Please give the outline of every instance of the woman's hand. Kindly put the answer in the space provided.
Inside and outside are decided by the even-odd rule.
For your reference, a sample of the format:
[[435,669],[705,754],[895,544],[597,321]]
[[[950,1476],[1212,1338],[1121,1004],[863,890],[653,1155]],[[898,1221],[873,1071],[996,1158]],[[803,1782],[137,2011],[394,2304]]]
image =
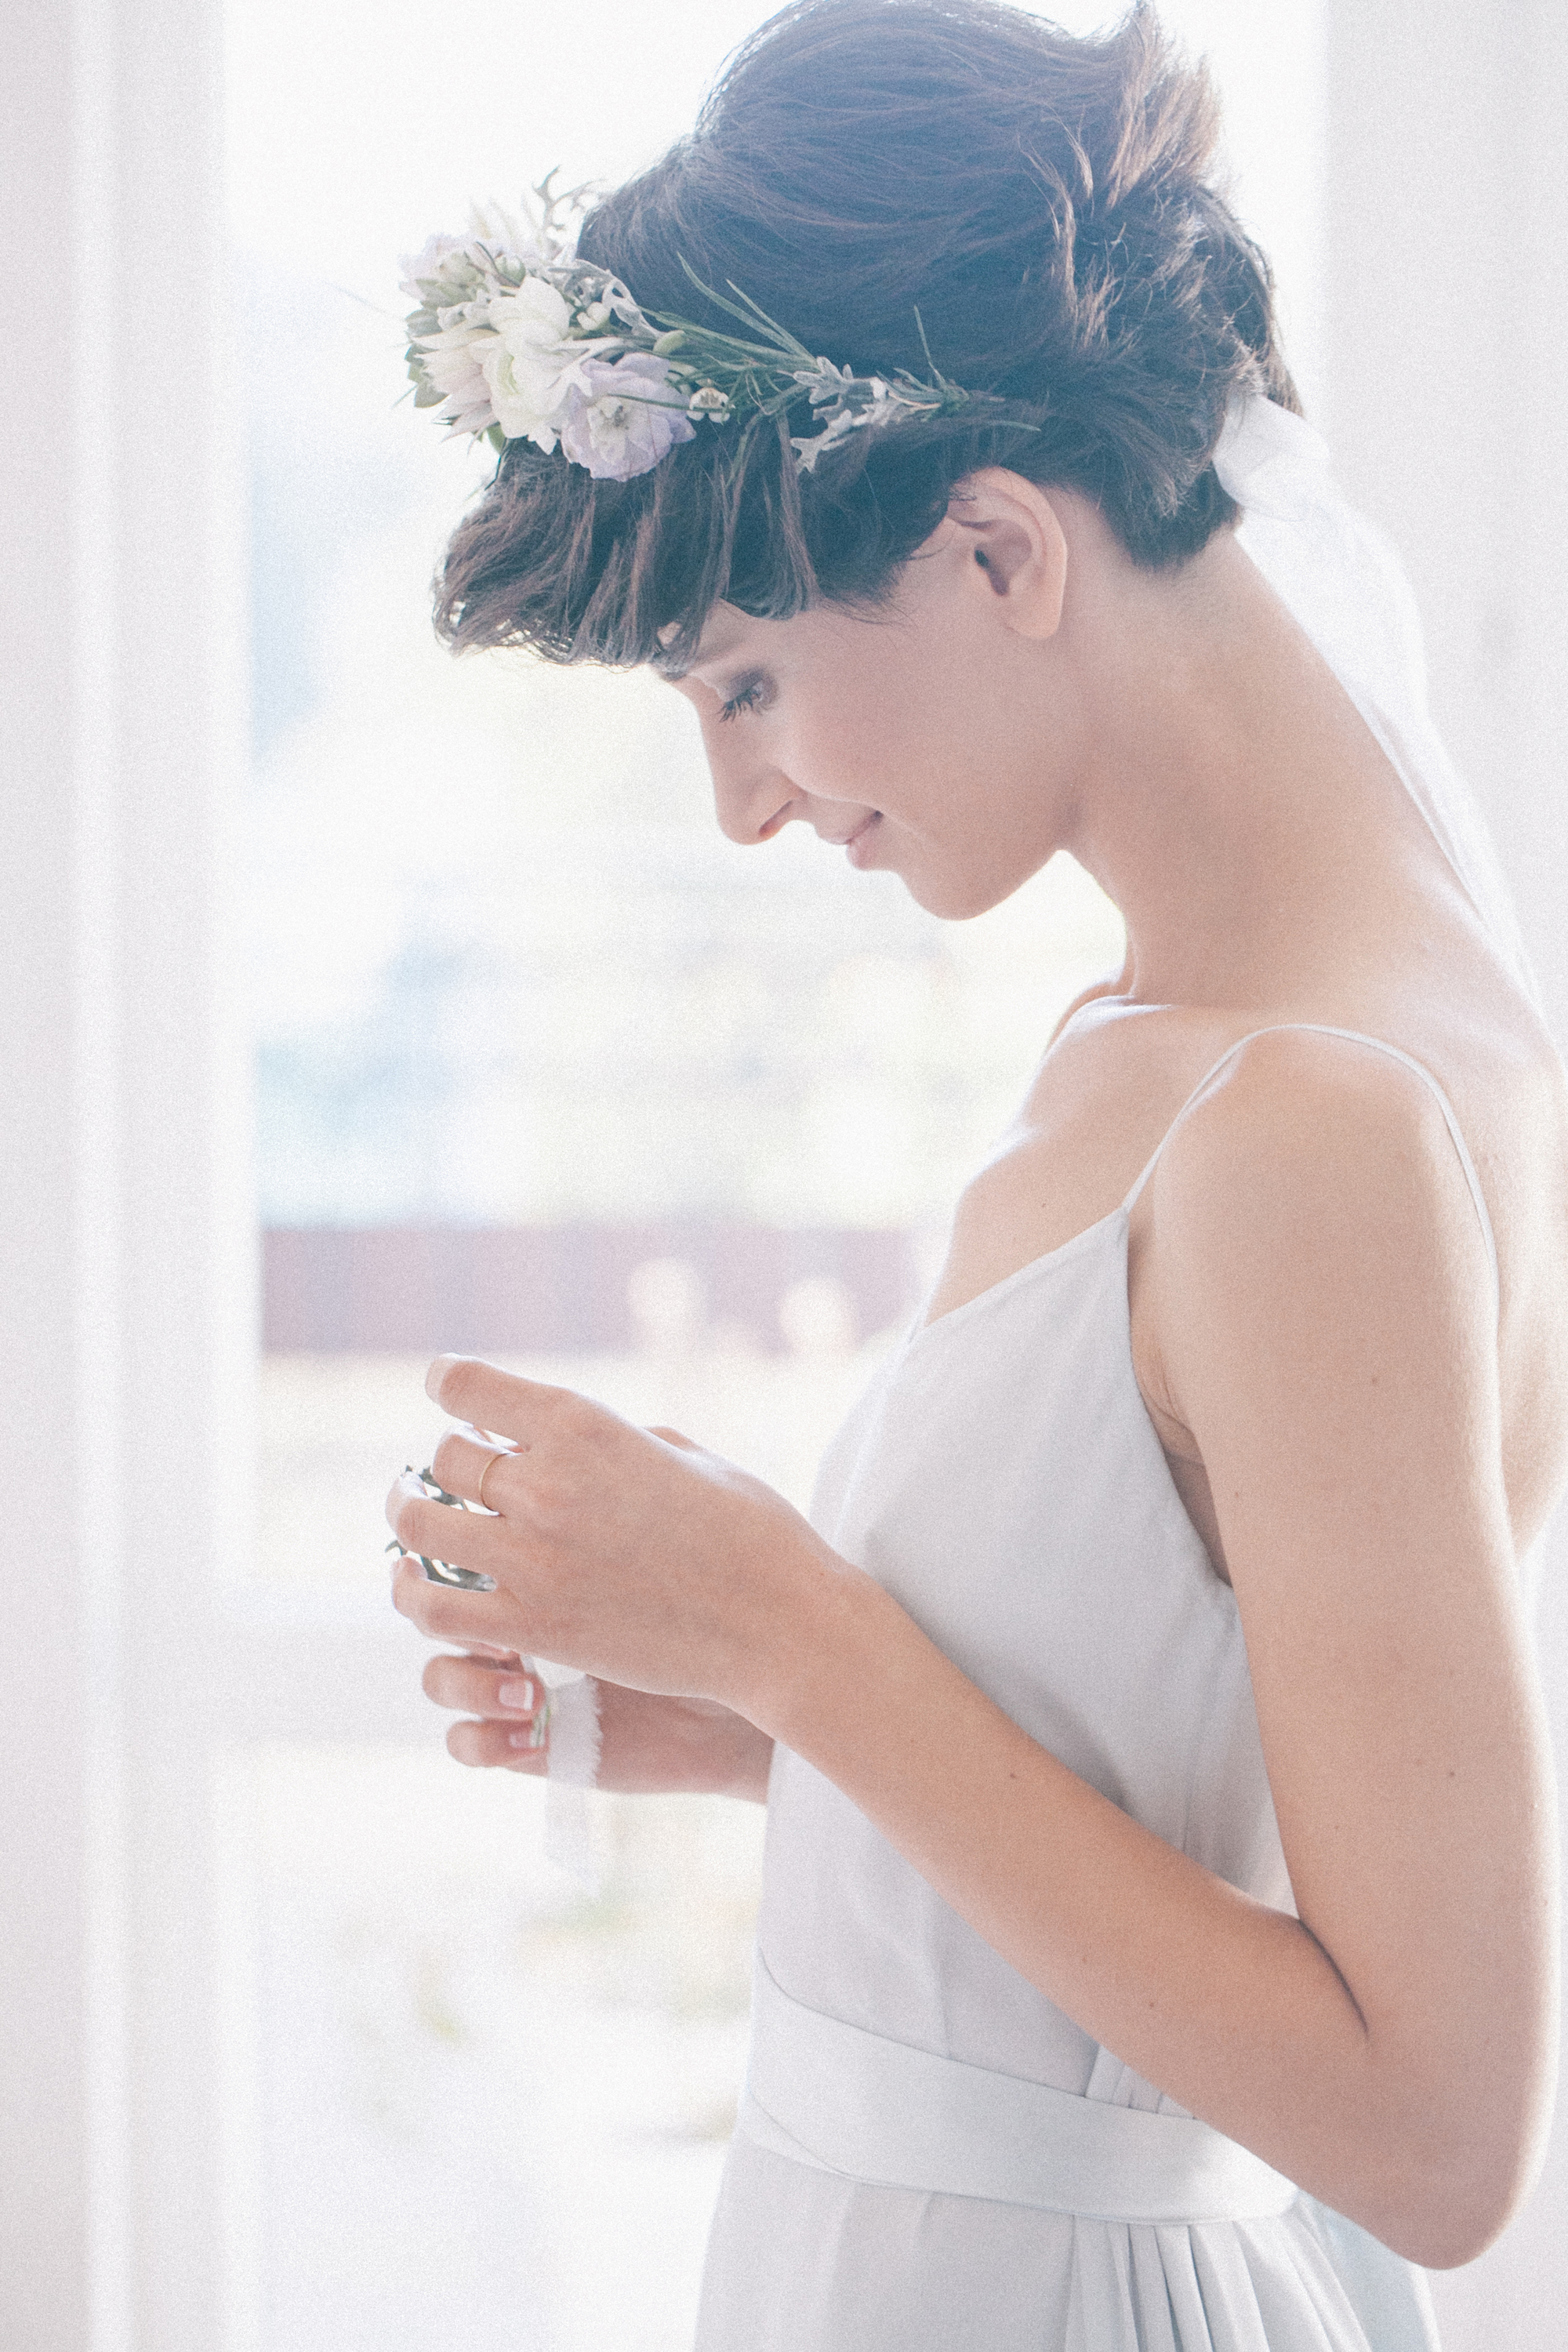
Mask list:
[[[602,1748],[596,1786],[626,1793],[710,1793],[765,1801],[773,1741],[743,1717],[711,1700],[658,1696],[601,1681],[597,1685]],[[534,1744],[536,1721],[547,1694],[518,1654],[489,1652],[457,1656],[444,1653],[428,1660],[422,1686],[435,1704],[474,1718],[451,1725],[446,1742],[454,1759],[468,1765],[499,1767],[537,1776],[547,1771],[548,1747]]]
[[394,1603],[431,1638],[463,1647],[544,1655],[637,1693],[710,1699],[756,1723],[805,1671],[831,1628],[839,1586],[858,1580],[774,1491],[672,1432],[642,1430],[580,1395],[508,1374],[477,1360],[442,1357],[431,1367],[426,1391],[448,1412],[515,1444],[515,1453],[456,1431],[442,1438],[431,1467],[441,1487],[476,1505],[484,1483],[486,1511],[467,1514],[429,1499],[418,1479],[400,1478],[388,1499],[387,1517],[405,1553],[431,1556],[490,1576],[498,1589],[486,1593],[431,1582],[410,1557],[399,1560],[394,1578]]

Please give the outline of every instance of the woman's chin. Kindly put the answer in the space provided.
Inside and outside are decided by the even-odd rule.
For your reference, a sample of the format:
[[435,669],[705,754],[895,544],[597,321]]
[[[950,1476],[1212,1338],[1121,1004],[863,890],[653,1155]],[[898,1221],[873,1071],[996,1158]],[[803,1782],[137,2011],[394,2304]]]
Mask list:
[[911,897],[923,910],[943,920],[963,921],[984,914],[1011,897],[1028,877],[1025,875],[984,877],[946,875],[935,876],[915,870],[896,869]]

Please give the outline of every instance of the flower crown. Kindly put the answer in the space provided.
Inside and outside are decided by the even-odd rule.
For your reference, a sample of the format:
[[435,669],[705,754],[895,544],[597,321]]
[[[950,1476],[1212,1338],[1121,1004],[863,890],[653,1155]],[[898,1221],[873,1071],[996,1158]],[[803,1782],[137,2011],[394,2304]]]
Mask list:
[[485,435],[499,451],[520,438],[563,455],[598,478],[623,480],[648,470],[706,422],[715,426],[808,406],[813,430],[790,436],[799,467],[809,472],[822,456],[855,431],[955,413],[972,397],[932,368],[929,383],[906,373],[863,377],[814,354],[732,286],[733,301],[714,292],[686,268],[697,289],[747,331],[734,336],[660,313],[645,314],[618,278],[575,256],[575,222],[586,190],[555,195],[549,174],[537,189],[542,216],[525,220],[494,205],[474,208],[467,237],[437,235],[404,265],[403,289],[418,306],[408,315],[408,366],[417,407],[435,407],[454,434]]

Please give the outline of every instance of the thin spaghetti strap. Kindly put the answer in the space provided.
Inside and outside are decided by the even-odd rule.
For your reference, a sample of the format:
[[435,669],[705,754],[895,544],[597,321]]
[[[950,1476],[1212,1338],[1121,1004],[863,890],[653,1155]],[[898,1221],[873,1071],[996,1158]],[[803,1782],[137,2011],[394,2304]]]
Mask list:
[[1157,1165],[1166,1145],[1173,1134],[1247,1045],[1258,1036],[1273,1033],[1268,1029],[1263,1029],[1247,1034],[1234,1043],[1205,1073],[1184,1102],[1141,1171],[1121,1205],[1124,1213],[1131,1212]]
[[1433,1074],[1418,1060],[1386,1041],[1331,1024],[1296,1023],[1275,1024],[1240,1038],[1215,1063],[1186,1098],[1125,1197],[1122,1209],[1130,1212],[1151,1176],[1169,1139],[1246,1046],[1259,1036],[1290,1031],[1340,1037],[1387,1055],[1414,1073],[1427,1087],[1439,1107],[1463,1171],[1478,1215],[1490,1268],[1494,1302],[1500,1304],[1500,1278],[1494,1231],[1476,1168],[1452,1106]]

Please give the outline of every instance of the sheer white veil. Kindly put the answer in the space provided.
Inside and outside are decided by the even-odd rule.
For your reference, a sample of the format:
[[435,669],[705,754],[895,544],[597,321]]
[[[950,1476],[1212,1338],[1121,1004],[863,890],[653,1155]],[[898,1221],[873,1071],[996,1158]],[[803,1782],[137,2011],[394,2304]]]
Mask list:
[[1414,596],[1396,556],[1378,530],[1349,504],[1334,481],[1326,443],[1305,421],[1258,394],[1233,404],[1213,458],[1222,486],[1245,511],[1237,540],[1333,670],[1395,770],[1463,886],[1503,961],[1533,1004],[1540,999],[1510,891],[1483,816],[1436,733],[1428,710],[1424,646]]

